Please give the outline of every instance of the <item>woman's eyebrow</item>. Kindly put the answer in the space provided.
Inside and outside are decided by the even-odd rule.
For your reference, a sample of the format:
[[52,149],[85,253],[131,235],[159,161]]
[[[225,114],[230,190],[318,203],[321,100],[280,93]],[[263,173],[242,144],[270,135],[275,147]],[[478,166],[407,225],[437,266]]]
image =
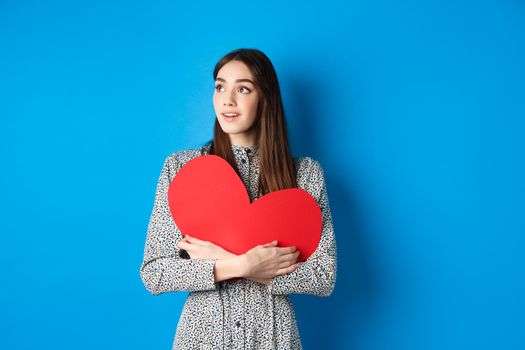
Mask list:
[[[254,85],[256,85],[249,79],[238,79],[234,82],[248,82]],[[226,80],[222,79],[224,78],[217,77],[216,80],[218,81],[225,82],[226,84]]]

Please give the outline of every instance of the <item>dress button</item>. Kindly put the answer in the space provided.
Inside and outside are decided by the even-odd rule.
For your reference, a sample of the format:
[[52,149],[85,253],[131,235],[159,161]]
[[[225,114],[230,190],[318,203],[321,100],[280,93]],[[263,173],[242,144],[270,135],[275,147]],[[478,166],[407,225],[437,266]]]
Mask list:
[[236,324],[237,327],[240,327],[241,324],[240,321],[237,321]]
[[246,159],[243,158],[241,159],[242,163],[246,163]]

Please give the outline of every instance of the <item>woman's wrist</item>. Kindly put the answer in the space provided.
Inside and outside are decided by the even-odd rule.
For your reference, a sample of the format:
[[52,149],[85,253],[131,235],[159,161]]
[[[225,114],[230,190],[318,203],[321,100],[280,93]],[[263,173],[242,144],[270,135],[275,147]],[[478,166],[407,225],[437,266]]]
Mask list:
[[236,257],[239,256],[235,254],[228,251],[225,251],[222,257],[220,258],[223,259],[227,259]]
[[236,256],[236,259],[237,257],[240,268],[240,277],[245,278],[249,275],[249,267],[247,259],[245,254],[243,254]]
[[233,253],[227,252],[221,260],[224,261],[220,263],[218,259],[215,266],[215,271],[216,281],[239,277],[243,278],[263,284],[268,285],[271,283],[271,279],[267,278],[260,278],[249,276],[249,271],[247,259],[246,259],[244,254],[240,255],[236,255]]
[[214,268],[214,276],[215,282],[226,280],[233,278],[241,278],[245,276],[246,272],[246,268],[244,260],[242,256],[233,256],[229,258],[216,260]]

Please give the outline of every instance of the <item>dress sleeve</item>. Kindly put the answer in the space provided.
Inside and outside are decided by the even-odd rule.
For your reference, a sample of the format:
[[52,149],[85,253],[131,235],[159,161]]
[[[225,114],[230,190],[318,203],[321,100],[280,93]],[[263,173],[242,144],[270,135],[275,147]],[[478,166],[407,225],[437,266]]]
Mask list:
[[337,263],[336,244],[324,175],[324,171],[318,161],[312,159],[312,173],[309,181],[315,182],[308,185],[314,188],[318,188],[319,194],[316,199],[320,207],[322,214],[322,231],[319,245],[312,255],[305,261],[299,263],[297,268],[291,273],[276,276],[272,278],[268,288],[271,294],[288,294],[293,293],[308,294],[320,296],[330,296],[335,288]]
[[214,281],[214,267],[216,259],[184,259],[180,257],[181,250],[177,245],[183,237],[181,232],[174,222],[169,208],[167,195],[170,182],[173,177],[180,167],[176,159],[176,155],[172,154],[165,159],[157,184],[154,203],[147,230],[143,261],[140,268],[140,276],[146,288],[151,294],[156,295],[168,292],[214,290],[219,289],[219,282]]

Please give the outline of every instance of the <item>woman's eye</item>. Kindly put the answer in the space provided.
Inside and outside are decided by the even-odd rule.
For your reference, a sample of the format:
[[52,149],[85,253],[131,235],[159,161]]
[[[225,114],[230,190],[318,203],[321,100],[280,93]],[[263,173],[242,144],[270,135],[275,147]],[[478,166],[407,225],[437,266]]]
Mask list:
[[[241,93],[246,94],[250,93],[251,91],[251,90],[245,87],[241,87],[239,90]],[[223,90],[222,84],[221,86],[220,84],[215,86],[215,91],[216,91],[220,92],[221,90],[222,88]]]

